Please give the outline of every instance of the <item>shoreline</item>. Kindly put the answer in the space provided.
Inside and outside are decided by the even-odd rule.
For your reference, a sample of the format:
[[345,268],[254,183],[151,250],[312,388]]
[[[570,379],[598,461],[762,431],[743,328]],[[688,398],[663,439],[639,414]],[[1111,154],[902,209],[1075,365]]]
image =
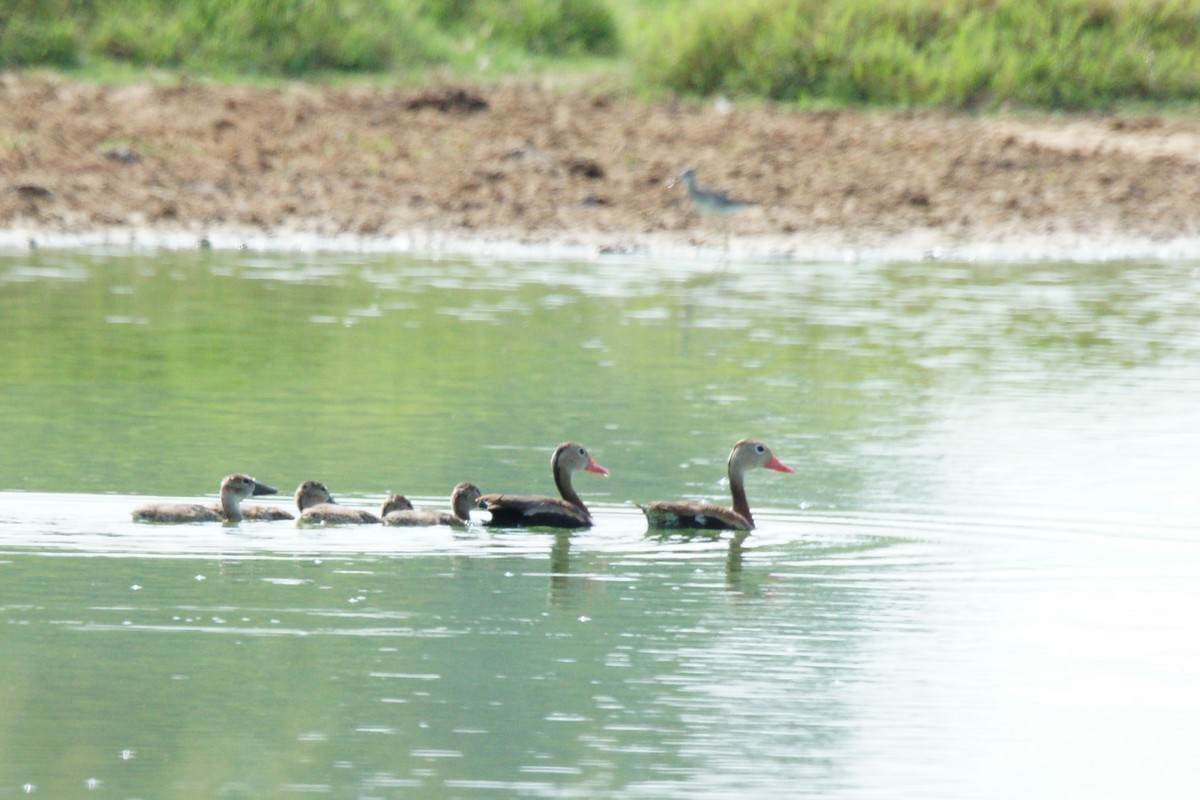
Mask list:
[[23,228],[0,229],[0,252],[11,254],[44,250],[99,249],[118,253],[163,250],[250,251],[272,253],[334,253],[405,254],[420,258],[460,257],[465,258],[603,260],[686,262],[705,265],[731,261],[745,263],[863,263],[933,261],[1005,263],[1150,261],[1159,262],[1200,261],[1200,236],[1161,239],[1077,233],[1011,235],[987,241],[957,242],[941,238],[935,230],[880,241],[877,237],[753,237],[731,238],[727,249],[719,239],[716,246],[687,237],[661,234],[625,235],[594,235],[563,232],[553,236],[516,235],[510,232],[477,232],[469,236],[440,232],[418,231],[394,236],[324,235],[301,231],[223,230],[200,235],[186,230],[117,228],[71,233]]
[[[1018,260],[1200,259],[1200,116],[1195,113],[1102,115],[999,114],[985,117],[930,110],[849,109],[809,111],[764,104],[653,102],[597,90],[518,81],[486,86],[425,87],[291,85],[271,88],[207,84],[107,86],[60,78],[0,72],[0,248],[29,247],[199,247],[202,239],[218,249],[370,251],[532,257],[822,261],[955,259]],[[696,167],[702,184],[757,202],[757,207],[720,220],[698,214],[681,187],[669,188],[683,166]]]

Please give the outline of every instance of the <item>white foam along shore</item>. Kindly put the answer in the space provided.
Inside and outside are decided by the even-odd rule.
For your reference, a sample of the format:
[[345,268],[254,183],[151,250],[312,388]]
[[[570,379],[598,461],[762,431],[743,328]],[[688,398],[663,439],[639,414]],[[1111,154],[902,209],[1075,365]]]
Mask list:
[[202,233],[183,229],[115,227],[75,233],[17,227],[0,231],[0,251],[27,251],[36,249],[175,250],[193,249],[316,252],[402,253],[434,257],[483,255],[509,259],[565,259],[622,258],[721,262],[726,261],[863,262],[935,260],[1002,263],[1066,261],[1089,263],[1130,260],[1151,261],[1200,261],[1200,236],[1157,239],[1114,232],[1065,232],[999,233],[987,240],[968,240],[936,230],[913,231],[894,237],[876,231],[730,237],[729,241],[708,232],[619,234],[610,232],[416,231],[389,236],[331,235],[301,230],[219,229]]

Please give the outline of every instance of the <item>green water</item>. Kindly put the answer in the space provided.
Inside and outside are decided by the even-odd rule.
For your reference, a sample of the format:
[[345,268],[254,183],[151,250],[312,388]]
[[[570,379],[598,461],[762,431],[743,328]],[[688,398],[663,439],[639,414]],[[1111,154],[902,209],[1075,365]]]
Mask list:
[[[1195,616],[1200,607],[1200,411],[1200,268],[1189,264],[735,263],[723,266],[615,258],[581,262],[411,258],[396,255],[45,251],[0,256],[0,797],[913,797],[1188,797],[1200,734]],[[461,479],[491,491],[552,492],[548,455],[565,438],[584,442],[612,475],[577,477],[597,526],[569,535],[487,530],[302,529],[285,522],[228,527],[135,525],[128,511],[149,497],[212,498],[222,475],[241,470],[281,488],[280,507],[302,479],[322,479],[345,503],[373,507],[392,489],[435,507]],[[723,460],[741,436],[762,438],[797,474],[753,473],[747,483],[759,528],[745,540],[649,536],[634,502],[689,497],[727,502]]]
[[165,493],[214,491],[221,476],[237,468],[290,486],[306,475],[321,475],[336,491],[381,491],[393,485],[438,494],[470,474],[492,491],[503,477],[545,481],[549,451],[567,437],[585,442],[620,468],[631,487],[665,471],[658,486],[677,487],[679,463],[693,456],[720,465],[735,439],[753,434],[802,437],[829,410],[802,405],[807,383],[843,366],[795,345],[765,347],[756,340],[799,334],[799,321],[775,320],[771,328],[721,308],[725,286],[678,290],[669,275],[656,280],[641,268],[535,264],[523,266],[315,257],[238,258],[177,254],[125,259],[43,256],[5,282],[0,314],[12,326],[0,353],[7,367],[0,387],[6,407],[38,410],[6,434],[0,484],[8,488]]

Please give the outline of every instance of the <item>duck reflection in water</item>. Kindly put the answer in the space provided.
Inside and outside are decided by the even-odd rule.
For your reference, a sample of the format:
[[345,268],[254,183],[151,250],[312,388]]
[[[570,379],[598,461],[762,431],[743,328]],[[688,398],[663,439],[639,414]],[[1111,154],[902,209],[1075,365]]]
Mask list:
[[549,570],[550,589],[549,599],[551,607],[563,609],[573,606],[572,587],[582,587],[583,576],[577,576],[574,580],[570,574],[570,557],[571,533],[563,531],[554,534],[554,541],[551,547]]
[[281,509],[265,507],[242,507],[242,501],[251,496],[276,494],[278,489],[259,482],[249,475],[237,473],[227,476],[220,484],[220,501],[219,505],[197,504],[168,504],[158,503],[145,505],[134,510],[132,516],[134,521],[167,524],[177,524],[207,522],[238,523],[244,519],[259,520],[293,519],[291,514]]
[[[592,576],[596,569],[585,563],[581,574],[572,574],[572,541],[577,534],[563,531],[554,533],[549,555],[548,605],[559,610],[570,610],[583,607],[586,594],[604,583]],[[744,573],[745,542],[750,532],[737,532],[730,538],[724,560],[725,590],[743,597],[762,595],[764,581],[769,579],[769,572]],[[662,542],[704,541],[719,542],[722,534],[714,531],[656,532],[653,537]],[[715,551],[708,550],[699,556],[704,564],[714,564]],[[587,560],[589,555],[585,552],[577,557]]]

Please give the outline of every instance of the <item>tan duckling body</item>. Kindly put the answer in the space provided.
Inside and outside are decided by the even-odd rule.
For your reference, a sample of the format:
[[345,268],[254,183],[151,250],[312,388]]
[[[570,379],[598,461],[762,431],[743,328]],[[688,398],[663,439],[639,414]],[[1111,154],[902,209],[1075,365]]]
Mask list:
[[276,494],[278,489],[259,482],[252,477],[241,473],[228,475],[220,485],[220,505],[200,504],[151,504],[137,508],[132,513],[133,521],[169,524],[178,524],[202,522],[238,522],[244,519],[254,519],[253,513],[257,507],[242,507],[242,501],[250,496]]
[[755,526],[744,489],[744,474],[747,469],[764,468],[790,473],[795,471],[781,462],[765,444],[754,440],[744,439],[736,443],[730,454],[728,462],[728,476],[733,502],[733,509],[714,504],[689,501],[658,501],[642,506],[650,527],[657,529],[697,529],[750,531]]
[[337,525],[342,524],[379,524],[380,517],[366,510],[348,508],[337,504],[324,484],[316,481],[306,481],[297,488],[295,495],[296,504],[301,513],[299,522],[309,524]]
[[294,520],[296,516],[284,509],[272,506],[243,506],[242,511],[244,519],[251,521],[281,521]]
[[479,488],[471,483],[464,482],[456,485],[451,495],[452,513],[428,509],[413,509],[406,499],[394,494],[408,504],[408,508],[392,507],[385,503],[383,514],[383,524],[401,526],[422,526],[445,525],[457,527],[466,527],[470,520],[470,510],[478,505],[481,495]]
[[381,508],[380,516],[385,519],[390,515],[400,511],[413,510],[413,505],[405,496],[398,494],[390,494],[385,500]]
[[487,525],[499,527],[539,527],[572,528],[591,527],[593,521],[589,511],[573,487],[572,474],[579,469],[602,475],[608,475],[608,470],[596,462],[584,447],[574,442],[565,442],[556,449],[551,460],[553,476],[561,497],[491,494],[480,497],[479,505],[492,513]]

